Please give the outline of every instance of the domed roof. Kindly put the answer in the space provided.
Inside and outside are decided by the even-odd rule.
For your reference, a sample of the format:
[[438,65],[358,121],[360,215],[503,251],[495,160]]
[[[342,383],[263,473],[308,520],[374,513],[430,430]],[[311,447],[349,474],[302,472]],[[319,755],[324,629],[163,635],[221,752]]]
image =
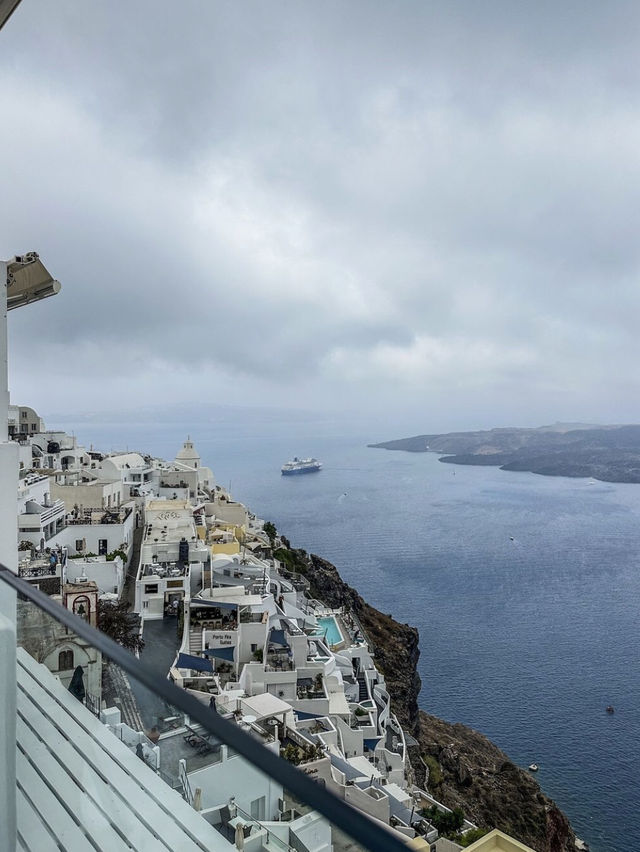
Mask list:
[[191,466],[196,466],[194,462],[200,462],[200,456],[193,444],[189,436],[178,453],[175,460],[184,464]]

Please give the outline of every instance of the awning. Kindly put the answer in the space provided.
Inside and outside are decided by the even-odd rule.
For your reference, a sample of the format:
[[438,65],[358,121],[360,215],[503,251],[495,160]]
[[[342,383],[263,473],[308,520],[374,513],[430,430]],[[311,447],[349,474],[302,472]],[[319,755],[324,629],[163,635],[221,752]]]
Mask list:
[[231,602],[226,602],[207,599],[196,598],[191,600],[191,608],[195,608],[201,606],[215,607],[227,610],[236,609],[239,604],[239,601]]
[[189,669],[201,671],[213,672],[213,665],[211,660],[201,657],[188,654],[180,653],[178,657],[177,664],[177,668]]
[[272,628],[270,631],[269,636],[268,642],[275,645],[280,645],[283,647],[289,648],[288,642],[285,637],[285,630]]
[[214,658],[232,661],[234,660],[234,646],[228,646],[230,647],[210,648],[203,650],[203,653],[208,657],[214,657]]

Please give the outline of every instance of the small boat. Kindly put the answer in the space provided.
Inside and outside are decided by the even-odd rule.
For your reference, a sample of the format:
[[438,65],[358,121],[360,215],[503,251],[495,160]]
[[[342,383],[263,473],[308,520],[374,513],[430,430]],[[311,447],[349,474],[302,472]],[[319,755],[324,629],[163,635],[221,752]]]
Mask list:
[[608,705],[606,708],[606,712],[610,714],[612,714],[615,712],[614,709],[613,705]]
[[539,768],[538,764],[536,763],[531,763],[528,768],[532,772],[537,772]]

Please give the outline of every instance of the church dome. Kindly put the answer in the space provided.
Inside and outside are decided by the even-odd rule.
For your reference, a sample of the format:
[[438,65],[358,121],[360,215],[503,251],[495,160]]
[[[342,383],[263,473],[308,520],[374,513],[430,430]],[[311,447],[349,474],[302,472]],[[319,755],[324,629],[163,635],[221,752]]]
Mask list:
[[195,448],[189,436],[176,456],[175,461],[188,466],[196,468],[199,467],[201,458],[198,452]]

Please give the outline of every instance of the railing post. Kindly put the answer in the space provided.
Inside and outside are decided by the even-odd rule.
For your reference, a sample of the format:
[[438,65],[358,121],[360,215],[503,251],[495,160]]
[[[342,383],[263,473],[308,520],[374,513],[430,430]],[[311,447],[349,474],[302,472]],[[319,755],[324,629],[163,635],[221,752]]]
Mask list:
[[[16,647],[15,622],[0,613],[0,670],[3,680],[0,696],[0,790],[0,849],[12,850],[16,848]],[[1,591],[5,596],[10,590],[5,587]]]
[[[16,638],[15,634],[16,614],[16,593],[4,584],[0,590],[0,672],[3,680],[0,692],[0,762],[0,849],[14,849],[16,845]],[[0,260],[0,504],[0,562],[16,573],[18,562],[16,517],[16,503],[19,475],[18,445],[8,439],[8,408],[9,404],[7,346],[7,263]]]

